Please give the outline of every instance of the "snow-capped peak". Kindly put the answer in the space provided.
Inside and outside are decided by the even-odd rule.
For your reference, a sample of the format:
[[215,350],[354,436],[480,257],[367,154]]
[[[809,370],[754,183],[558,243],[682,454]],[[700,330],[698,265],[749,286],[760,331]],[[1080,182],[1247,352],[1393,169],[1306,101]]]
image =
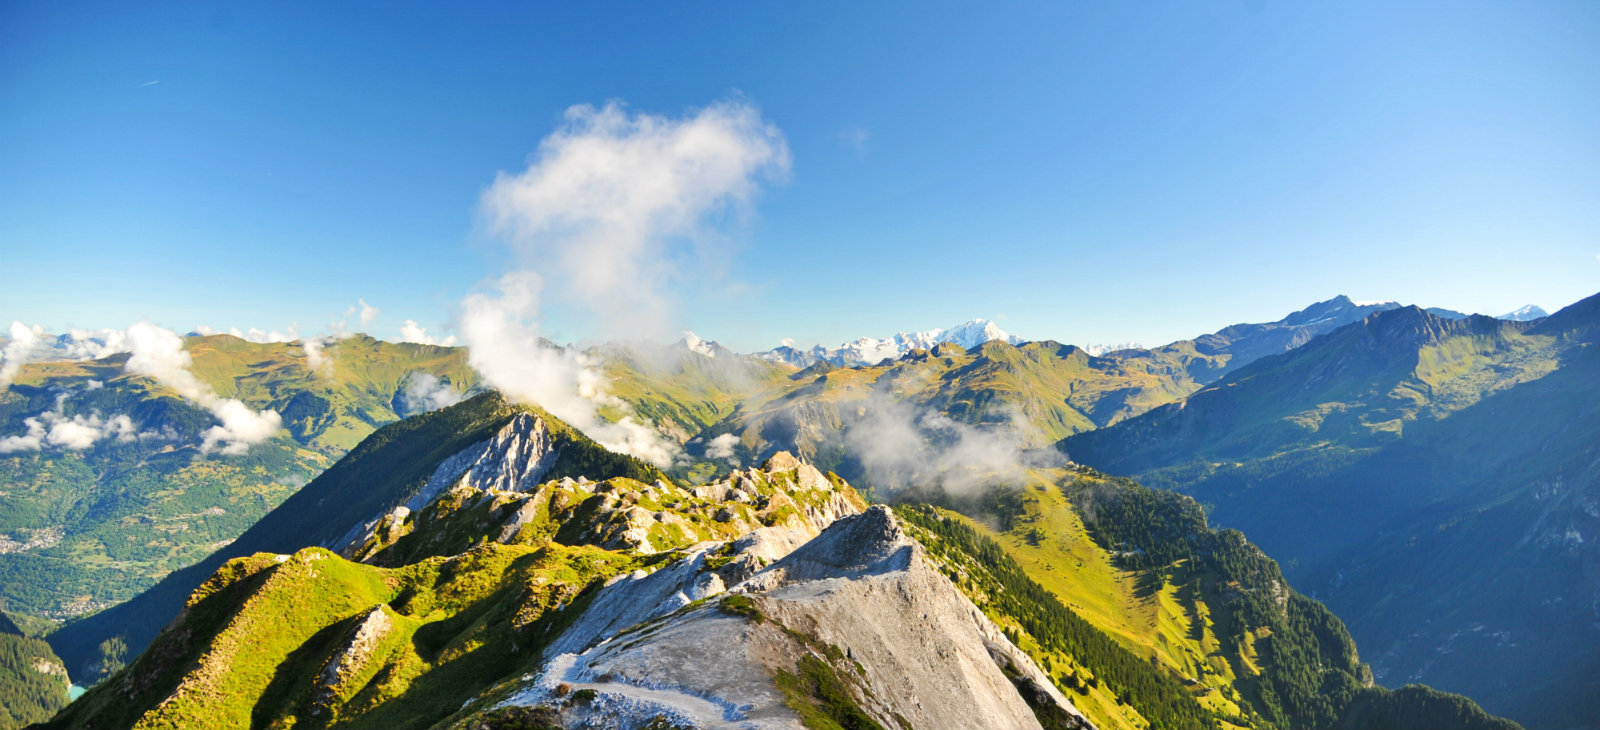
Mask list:
[[1548,313],[1540,307],[1530,304],[1505,314],[1500,315],[1497,319],[1517,321],[1527,321],[1542,318],[1548,316]]
[[819,345],[803,352],[787,344],[761,355],[767,359],[804,367],[820,360],[825,360],[836,365],[873,365],[886,358],[897,359],[913,349],[931,349],[944,342],[952,342],[970,350],[993,340],[1016,344],[1024,340],[1002,330],[994,322],[984,319],[974,319],[956,326],[919,331],[902,332],[883,338],[864,337],[830,348]]
[[1097,357],[1102,356],[1108,353],[1126,350],[1145,349],[1142,344],[1135,342],[1117,344],[1093,344],[1082,346],[1081,349],[1093,356]]
[[686,330],[682,332],[683,338],[680,344],[688,350],[713,358],[717,357],[717,350],[720,348],[713,342],[704,340],[691,331]]

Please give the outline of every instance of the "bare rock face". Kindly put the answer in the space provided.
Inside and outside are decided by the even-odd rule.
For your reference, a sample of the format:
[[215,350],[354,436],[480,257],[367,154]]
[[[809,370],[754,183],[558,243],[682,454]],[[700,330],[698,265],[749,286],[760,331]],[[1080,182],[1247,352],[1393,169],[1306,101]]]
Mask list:
[[889,509],[880,506],[843,521],[734,590],[754,597],[762,612],[787,628],[812,636],[825,645],[842,647],[864,670],[861,675],[874,692],[861,700],[864,707],[887,727],[901,716],[914,727],[1038,727],[1038,720],[1007,671],[1030,680],[1029,688],[1071,714],[1081,716],[1028,657],[1009,643],[1001,631],[927,560],[920,545],[905,534]]
[[318,677],[316,699],[319,710],[332,702],[348,679],[356,675],[371,658],[380,641],[388,634],[393,625],[385,606],[380,605],[372,609],[355,624],[342,648],[331,657]]
[[[698,487],[684,496],[725,502],[712,516],[737,536],[731,540],[701,542],[686,549],[687,556],[653,573],[638,572],[617,578],[603,589],[582,617],[548,649],[551,655],[582,651],[630,626],[674,612],[693,602],[722,593],[810,541],[841,518],[860,513],[863,504],[848,487],[836,488],[818,471],[781,451],[760,470],[735,471],[722,481]],[[607,525],[601,545],[649,553],[656,551],[645,536],[651,523],[670,524],[684,520],[673,513],[652,513],[620,503],[612,509],[616,517],[601,509],[593,519]],[[790,518],[769,526],[752,528],[751,523],[787,507]]]
[[553,447],[548,429],[544,421],[526,413],[520,413],[489,440],[465,474],[461,475],[455,486],[466,486],[482,490],[521,492],[536,488],[554,463],[559,454]]
[[542,478],[554,465],[560,454],[553,446],[548,428],[544,421],[528,413],[519,413],[489,439],[466,448],[441,462],[425,484],[394,510],[352,528],[348,533],[328,547],[346,557],[352,557],[382,529],[394,527],[409,514],[419,512],[443,494],[456,488],[467,487],[483,491],[526,492],[537,488]]
[[[1039,722],[1031,705],[1051,704],[1087,728],[1091,726],[1028,658],[931,564],[888,509],[880,506],[843,518],[803,544],[794,530],[766,527],[734,542],[698,545],[691,555],[651,574],[624,577],[607,586],[572,627],[547,649],[544,672],[498,704],[553,707],[565,727],[640,727],[656,719],[694,727],[802,728],[796,705],[815,702],[805,689],[810,678],[824,676],[846,689],[857,712],[884,727],[1038,728]],[[737,584],[722,594],[721,584]]]
[[787,451],[779,451],[771,456],[761,468],[765,471],[785,471],[797,469],[802,466],[802,462]]

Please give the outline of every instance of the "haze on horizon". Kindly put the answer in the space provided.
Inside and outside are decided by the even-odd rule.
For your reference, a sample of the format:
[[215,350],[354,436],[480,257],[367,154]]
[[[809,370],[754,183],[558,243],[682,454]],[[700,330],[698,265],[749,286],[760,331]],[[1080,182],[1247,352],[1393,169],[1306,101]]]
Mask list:
[[[1267,321],[1337,294],[1497,315],[1530,303],[1552,311],[1600,289],[1600,10],[1588,3],[1358,5],[1251,3],[1210,6],[1029,8],[999,16],[979,8],[726,8],[704,13],[647,4],[591,8],[484,7],[465,12],[320,7],[312,18],[273,7],[184,4],[155,8],[5,5],[0,18],[0,264],[7,273],[0,313],[47,329],[123,327],[143,317],[180,332],[204,326],[322,335],[357,329],[395,340],[408,325],[436,338],[466,335],[474,302],[511,302],[510,273],[533,300],[517,313],[560,341],[693,331],[741,351],[842,341],[989,318],[1016,335],[1078,343],[1166,343],[1244,321]],[[577,178],[603,193],[588,217],[555,216],[586,201],[549,192]],[[664,189],[637,172],[675,171]]]

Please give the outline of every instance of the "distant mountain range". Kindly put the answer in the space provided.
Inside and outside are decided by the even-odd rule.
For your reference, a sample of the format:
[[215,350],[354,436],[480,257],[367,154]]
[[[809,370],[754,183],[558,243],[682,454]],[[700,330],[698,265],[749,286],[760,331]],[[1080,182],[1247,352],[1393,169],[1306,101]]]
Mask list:
[[[742,355],[691,333],[672,346],[608,344],[586,351],[625,406],[682,446],[688,458],[667,471],[670,478],[700,484],[787,451],[885,495],[917,481],[965,489],[1001,463],[1052,466],[1050,445],[1067,438],[1069,455],[1112,473],[1136,473],[1158,485],[1198,493],[1207,481],[1181,472],[1198,461],[1107,463],[1081,455],[1077,435],[1121,439],[1119,425],[1209,401],[1212,392],[1295,353],[1336,351],[1346,332],[1414,310],[1451,333],[1434,346],[1415,346],[1397,327],[1376,337],[1429,364],[1427,386],[1411,385],[1432,408],[1392,417],[1327,392],[1327,399],[1271,419],[1295,421],[1305,409],[1332,403],[1322,421],[1399,422],[1415,454],[1385,457],[1421,470],[1425,456],[1456,448],[1441,436],[1414,440],[1439,407],[1519,383],[1517,373],[1549,372],[1550,408],[1515,405],[1511,414],[1534,413],[1522,439],[1483,443],[1471,428],[1494,433],[1493,420],[1451,417],[1458,445],[1474,444],[1487,464],[1538,436],[1563,458],[1584,456],[1584,426],[1551,435],[1545,414],[1590,403],[1575,350],[1551,344],[1582,341],[1562,328],[1568,312],[1522,325],[1508,320],[1538,313],[1529,307],[1498,320],[1450,312],[1434,315],[1390,302],[1357,302],[1341,295],[1268,323],[1242,324],[1159,347],[1082,348],[1049,341],[1024,342],[987,321],[809,350]],[[10,496],[0,515],[0,595],[10,612],[45,632],[49,622],[93,614],[84,627],[118,614],[100,611],[231,542],[382,425],[454,403],[479,387],[462,348],[385,343],[361,335],[325,343],[332,367],[322,371],[301,342],[249,342],[229,335],[189,336],[194,376],[250,408],[280,412],[285,431],[240,455],[205,453],[197,448],[214,415],[128,367],[125,345],[109,332],[42,337],[30,361],[10,369],[17,382],[0,396],[0,471]],[[1286,561],[1287,573],[1349,616],[1386,683],[1418,677],[1473,693],[1442,665],[1421,674],[1404,662],[1443,645],[1424,632],[1404,642],[1370,627],[1415,626],[1425,599],[1385,604],[1373,595],[1404,576],[1376,568],[1371,545],[1413,534],[1339,529],[1339,550],[1277,542],[1293,520],[1265,520],[1248,531]],[[1481,688],[1493,709],[1523,717],[1574,717],[1583,709],[1568,701],[1582,672],[1545,676],[1540,694]],[[1501,332],[1542,333],[1524,361],[1493,353],[1460,372],[1462,353],[1497,348]],[[1318,473],[1318,462],[1264,461],[1223,450],[1247,472],[1276,464],[1283,485]],[[1427,478],[1475,483],[1476,461],[1462,457]],[[66,640],[69,632],[50,638],[71,655],[75,677],[99,649]],[[1455,508],[1430,501],[1407,506],[1416,530]],[[1259,498],[1260,514],[1300,509],[1299,492],[1285,487],[1281,497]],[[1328,430],[1333,446],[1364,454],[1384,444],[1356,439]],[[1232,431],[1222,429],[1186,443],[1205,459]],[[1537,483],[1570,485],[1578,472],[1540,468]],[[1526,656],[1560,656],[1577,663],[1590,660],[1541,645]],[[1309,393],[1324,393],[1315,373],[1296,372]],[[126,415],[135,438],[117,437],[113,417]],[[1230,508],[1216,515],[1227,526],[1246,526],[1242,518]],[[1578,598],[1547,593],[1559,615]],[[72,440],[83,425],[92,425],[98,440]],[[1462,584],[1440,576],[1439,596]],[[1470,638],[1481,621],[1455,624]],[[1291,448],[1265,438],[1272,455]],[[1366,472],[1354,472],[1363,484],[1382,482]],[[1301,525],[1306,537],[1331,534]],[[1275,406],[1302,402],[1285,396]]]
[[967,349],[973,349],[991,341],[999,341],[1017,345],[1022,339],[1003,331],[994,322],[983,319],[975,319],[956,326],[922,331],[902,332],[883,338],[864,337],[835,347],[815,346],[808,350],[800,350],[787,345],[759,354],[762,358],[804,369],[820,361],[839,366],[872,365],[887,359],[892,360],[898,359],[913,350],[930,350],[941,343],[950,342]]
[[1194,496],[1223,524],[1241,528],[1287,565],[1290,579],[1313,590],[1347,620],[1382,682],[1420,682],[1469,694],[1487,706],[1538,727],[1590,727],[1600,708],[1600,550],[1593,539],[1600,526],[1600,295],[1539,319],[1443,318],[1413,306],[1380,312],[1279,355],[1260,358],[1184,399],[1099,430],[1069,436],[1059,446],[1073,460]]
[[[974,319],[952,327],[902,332],[882,338],[865,337],[833,347],[817,345],[805,350],[786,345],[758,354],[765,359],[801,368],[809,367],[819,361],[841,366],[874,365],[886,359],[897,359],[916,349],[928,350],[941,343],[950,342],[971,351],[990,341],[999,341],[1015,345],[1027,340],[1000,329],[993,321]],[[1274,324],[1289,326],[1315,326],[1334,322],[1344,323],[1373,312],[1399,308],[1400,304],[1393,301],[1356,302],[1342,295],[1313,305]],[[1080,347],[1094,357],[1120,351],[1148,349],[1138,343],[1129,342],[1118,344],[1088,344]],[[693,333],[687,333],[681,346],[713,356],[713,348],[728,354],[727,348],[701,339]],[[1497,318],[1515,321],[1526,321],[1548,316],[1544,310],[1533,305],[1527,305]],[[1464,319],[1470,315],[1450,310],[1431,307],[1428,312],[1450,319]]]
[[[455,400],[477,385],[463,349],[385,342],[357,335],[325,344],[330,370],[320,371],[300,342],[251,342],[228,335],[192,335],[185,340],[198,378],[250,407],[280,412],[285,432],[238,459],[198,452],[201,436],[215,421],[204,409],[125,367],[127,345],[119,331],[75,332],[38,338],[30,363],[18,364],[16,383],[0,396],[0,475],[16,486],[13,507],[0,518],[0,591],[10,610],[65,619],[126,599],[136,590],[228,541],[380,425]],[[800,353],[811,377],[797,377],[774,351],[751,358],[689,333],[677,347],[607,346],[592,350],[611,382],[611,390],[664,433],[698,453],[711,439],[731,432],[746,440],[732,449],[750,460],[787,448],[860,478],[841,462],[844,430],[858,416],[839,410],[876,391],[853,384],[884,371],[928,377],[897,399],[986,429],[1019,416],[1030,426],[1029,446],[1040,446],[1074,433],[1105,426],[1196,391],[1242,363],[1284,350],[1391,303],[1358,305],[1341,296],[1268,324],[1235,325],[1210,335],[1153,349],[1122,348],[1102,355],[1048,341],[1017,348],[1018,339],[985,320]],[[97,423],[93,443],[68,441],[79,424]],[[821,366],[865,369],[821,378]],[[127,417],[127,433],[109,436],[118,417]],[[28,435],[47,426],[58,431],[29,440]],[[954,338],[957,351],[938,347]]]

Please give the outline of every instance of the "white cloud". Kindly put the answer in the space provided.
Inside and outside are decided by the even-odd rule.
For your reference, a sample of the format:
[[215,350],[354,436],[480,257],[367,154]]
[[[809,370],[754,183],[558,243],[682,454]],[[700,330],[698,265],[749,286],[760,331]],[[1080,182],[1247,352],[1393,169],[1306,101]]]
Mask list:
[[76,360],[90,360],[102,358],[127,351],[124,331],[114,329],[92,330],[69,329],[66,336],[60,340],[66,358]]
[[609,337],[669,336],[670,299],[666,291],[681,265],[693,263],[701,245],[717,237],[705,223],[709,214],[751,202],[762,180],[785,177],[791,163],[784,136],[750,104],[725,100],[680,119],[630,113],[616,101],[599,108],[583,104],[566,110],[566,125],[543,140],[532,166],[517,174],[500,173],[483,196],[483,207],[493,229],[511,243],[524,264],[536,263],[559,296],[578,302],[595,315]]
[[400,329],[400,342],[405,342],[450,347],[456,345],[457,339],[453,334],[442,338],[436,338],[428,334],[425,328],[419,325],[414,321],[409,319],[404,321]]
[[382,310],[372,306],[365,302],[364,299],[357,299],[360,306],[359,315],[359,322],[363,327],[367,326],[375,320]]
[[333,361],[331,355],[325,352],[326,345],[337,343],[337,338],[333,336],[323,336],[325,337],[306,338],[302,343],[302,348],[307,360],[307,369],[317,376],[325,378],[331,378],[333,374]]
[[245,453],[249,446],[269,440],[281,429],[281,419],[278,413],[272,410],[254,411],[238,399],[223,399],[206,406],[221,423],[206,430],[203,434],[202,453],[208,453],[214,450],[224,454],[235,455]]
[[792,338],[782,338],[779,342],[780,346],[793,348],[795,345],[795,340]]
[[455,389],[449,382],[430,373],[416,372],[408,377],[400,399],[405,416],[436,410],[456,404],[464,399],[464,394]]
[[48,345],[44,341],[45,333],[42,327],[37,325],[30,327],[18,321],[13,321],[8,331],[8,340],[0,353],[0,390],[9,388],[21,366]]
[[24,419],[24,425],[27,430],[24,435],[0,438],[0,454],[13,453],[23,451],[39,451],[42,447],[42,443],[47,434],[47,427],[36,417]]
[[732,460],[735,456],[735,447],[739,442],[738,436],[732,433],[724,433],[710,440],[704,453],[707,459],[727,459]]
[[954,495],[969,494],[992,485],[1018,481],[1028,466],[1043,466],[1060,456],[1052,450],[1039,454],[1025,454],[1022,444],[1032,428],[1022,415],[1014,411],[1006,423],[977,426],[958,422],[935,410],[918,408],[876,392],[863,404],[860,418],[848,427],[844,435],[845,445],[859,460],[872,484],[893,490],[911,486],[939,488]]
[[291,323],[284,331],[274,330],[269,331],[256,328],[244,330],[234,327],[224,331],[202,325],[194,330],[201,335],[227,334],[250,342],[259,344],[292,342],[300,339],[297,324]]
[[84,450],[90,447],[103,436],[102,428],[103,424],[97,416],[86,417],[79,414],[72,419],[59,421],[52,425],[46,439],[50,444],[60,446],[70,450]]
[[223,399],[207,384],[201,381],[189,370],[193,358],[183,348],[182,339],[175,333],[142,320],[129,327],[126,333],[131,355],[125,366],[128,372],[147,375],[191,401],[210,411],[222,423],[205,431],[202,452],[218,451],[224,454],[243,454],[252,445],[271,439],[281,427],[281,416],[274,410],[254,411],[237,399]]
[[127,350],[123,331],[114,329],[94,330],[71,329],[59,337],[50,336],[40,325],[28,326],[20,322],[13,322],[8,331],[8,340],[4,348],[0,350],[0,389],[8,388],[23,364],[34,361],[55,360],[87,360],[104,358]]
[[[482,197],[482,206],[493,230],[510,242],[522,266],[538,265],[562,300],[576,302],[611,337],[666,335],[672,307],[669,292],[679,266],[695,258],[718,234],[706,220],[716,212],[738,209],[752,201],[763,179],[779,179],[789,172],[789,152],[782,134],[749,104],[727,100],[677,119],[627,112],[620,103],[568,108],[565,125],[542,141],[536,159],[520,174],[500,173]],[[547,279],[528,269],[510,272],[493,283],[493,291],[471,294],[463,302],[459,329],[473,367],[511,400],[540,405],[607,447],[667,467],[679,456],[677,446],[634,415],[625,402],[607,393],[604,376],[577,352],[542,343],[539,300]],[[622,415],[613,422],[600,417],[602,406]]]
[[120,414],[104,420],[96,413],[75,415],[70,418],[64,417],[64,406],[71,393],[62,392],[57,394],[54,407],[34,417],[23,419],[26,431],[23,435],[0,438],[0,454],[40,450],[46,445],[80,451],[90,448],[98,441],[108,438],[121,442],[129,442],[138,438],[137,430],[129,416]]
[[631,454],[659,466],[669,466],[677,456],[676,446],[629,414],[612,423],[600,418],[599,407],[604,404],[626,413],[628,404],[606,393],[604,378],[579,352],[541,342],[538,318],[541,281],[533,271],[508,273],[496,283],[496,292],[470,294],[462,304],[461,332],[468,349],[468,363],[484,377],[485,381],[512,401],[539,405],[611,450]]

